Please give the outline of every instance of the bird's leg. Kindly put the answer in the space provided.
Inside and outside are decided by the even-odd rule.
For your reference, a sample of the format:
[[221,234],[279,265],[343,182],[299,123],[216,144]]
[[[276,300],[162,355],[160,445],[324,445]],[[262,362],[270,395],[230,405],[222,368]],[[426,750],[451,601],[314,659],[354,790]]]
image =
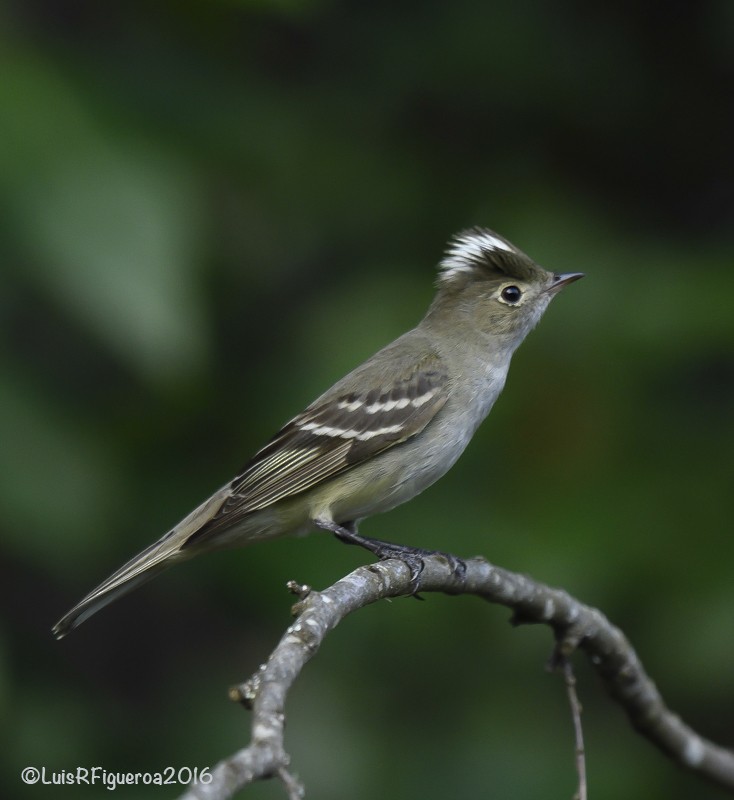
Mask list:
[[369,551],[380,560],[397,559],[403,561],[410,570],[412,594],[417,591],[418,579],[424,568],[424,558],[431,555],[439,555],[446,559],[455,576],[460,580],[464,577],[466,570],[465,562],[453,554],[395,543],[388,542],[363,536],[357,532],[355,523],[351,522],[340,525],[330,520],[317,519],[313,521],[317,527],[334,533],[337,539],[345,543],[359,546]]

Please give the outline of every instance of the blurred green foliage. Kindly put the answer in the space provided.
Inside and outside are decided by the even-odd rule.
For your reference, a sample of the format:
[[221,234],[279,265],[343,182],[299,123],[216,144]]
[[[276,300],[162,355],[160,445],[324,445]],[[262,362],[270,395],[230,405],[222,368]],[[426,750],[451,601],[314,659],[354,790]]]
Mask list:
[[[421,498],[363,526],[367,534],[488,558],[565,589],[602,609],[629,634],[670,704],[705,735],[734,746],[732,469],[734,382],[734,124],[734,14],[729,0],[686,2],[355,2],[288,0],[93,3],[89,0],[5,0],[0,6],[0,316],[2,323],[0,386],[0,592],[0,715],[5,722],[0,771],[2,797],[104,797],[104,788],[23,786],[19,771],[26,766],[143,771],[210,765],[248,741],[248,715],[225,701],[225,687],[252,673],[289,622],[288,578],[323,587],[365,559],[322,535],[205,558],[174,570],[106,610],[60,644],[51,639],[49,627],[81,595],[225,481],[275,429],[344,372],[417,320],[430,300],[434,266],[450,233],[476,223],[496,228],[549,268],[589,274],[560,298],[516,358],[505,393],[460,464]],[[545,629],[509,629],[506,612],[467,598],[430,597],[367,608],[336,631],[302,677],[289,704],[288,745],[311,796],[324,798],[571,797],[574,787],[571,726],[560,680],[542,671],[552,643]],[[673,766],[634,733],[580,660],[590,782],[594,798],[717,798],[723,794]],[[177,796],[176,787],[117,789],[130,800]],[[282,797],[279,787],[265,783],[249,792],[254,798]]]

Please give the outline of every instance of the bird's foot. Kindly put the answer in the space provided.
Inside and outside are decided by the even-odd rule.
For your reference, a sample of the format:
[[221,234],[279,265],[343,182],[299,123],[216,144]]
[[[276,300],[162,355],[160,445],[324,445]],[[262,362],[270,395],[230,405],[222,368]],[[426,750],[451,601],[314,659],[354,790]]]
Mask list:
[[367,550],[382,561],[396,558],[406,564],[410,571],[410,580],[411,594],[417,597],[418,583],[421,574],[425,567],[425,557],[437,555],[445,559],[457,580],[462,581],[466,572],[466,563],[455,555],[441,551],[427,549],[375,539],[363,536],[358,533],[352,524],[339,525],[331,521],[316,520],[315,524],[319,527],[334,533],[337,539],[345,543],[359,546]]

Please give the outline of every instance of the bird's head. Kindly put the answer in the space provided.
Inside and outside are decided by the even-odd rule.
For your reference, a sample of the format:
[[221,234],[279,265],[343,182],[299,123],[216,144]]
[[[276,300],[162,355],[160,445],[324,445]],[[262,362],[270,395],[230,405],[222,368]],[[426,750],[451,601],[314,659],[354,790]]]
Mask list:
[[460,233],[453,237],[440,264],[437,285],[439,291],[434,305],[437,309],[447,304],[452,308],[452,316],[459,310],[461,317],[485,332],[518,340],[517,345],[537,323],[553,297],[561,288],[582,277],[583,273],[555,273],[546,270],[499,234],[485,228],[475,227]]

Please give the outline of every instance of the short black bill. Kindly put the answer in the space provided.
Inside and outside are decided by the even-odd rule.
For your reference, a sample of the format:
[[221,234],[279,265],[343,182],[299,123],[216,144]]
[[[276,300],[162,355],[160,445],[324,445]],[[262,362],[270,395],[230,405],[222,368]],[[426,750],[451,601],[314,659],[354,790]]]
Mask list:
[[554,293],[558,291],[567,285],[586,276],[584,273],[554,273],[553,278],[553,282],[547,291]]

